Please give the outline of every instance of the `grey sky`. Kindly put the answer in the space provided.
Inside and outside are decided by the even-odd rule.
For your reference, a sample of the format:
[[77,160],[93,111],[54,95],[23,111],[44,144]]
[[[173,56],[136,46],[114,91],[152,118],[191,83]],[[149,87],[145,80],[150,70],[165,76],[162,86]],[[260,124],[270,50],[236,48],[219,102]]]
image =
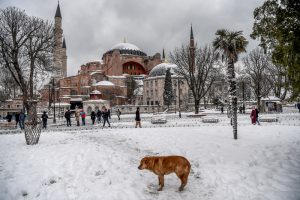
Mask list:
[[[209,43],[214,39],[216,30],[221,28],[225,28],[234,31],[243,30],[246,37],[249,41],[247,50],[249,51],[256,47],[258,42],[250,39],[249,34],[251,33],[253,22],[253,10],[262,4],[264,0],[80,0],[60,0],[60,5],[62,16],[63,29],[67,44],[68,66],[68,75],[76,75],[80,65],[92,61],[100,60],[103,54],[114,45],[122,41],[125,36],[128,42],[135,44],[147,54],[152,55],[157,52],[161,53],[164,47],[167,53],[184,43],[188,42],[191,22],[193,24],[194,36],[199,47]],[[0,0],[0,7],[15,6],[25,10],[27,14],[53,21],[57,5],[57,0]]]

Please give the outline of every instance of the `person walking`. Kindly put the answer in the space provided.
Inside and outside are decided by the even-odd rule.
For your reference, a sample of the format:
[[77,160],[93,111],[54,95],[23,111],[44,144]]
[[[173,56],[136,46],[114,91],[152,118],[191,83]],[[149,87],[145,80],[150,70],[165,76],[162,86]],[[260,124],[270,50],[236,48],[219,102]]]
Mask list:
[[82,125],[85,126],[85,122],[86,114],[83,109],[80,113],[82,121]]
[[297,107],[298,109],[300,114],[300,102],[297,103]]
[[94,111],[91,112],[91,118],[93,126],[95,123],[96,115]]
[[104,122],[103,125],[104,128],[106,122],[107,122],[109,126],[107,127],[110,127],[110,123],[108,119],[109,119],[109,113],[107,109],[105,107],[105,109],[102,114]]
[[260,125],[259,118],[258,114],[259,112],[257,108],[255,108],[256,118],[256,122],[259,126]]
[[111,114],[110,109],[107,110],[108,114],[108,118],[111,119]]
[[47,129],[47,124],[48,114],[47,116],[46,111],[44,111],[42,117],[41,115],[43,126],[42,127],[43,129]]
[[221,111],[222,115],[224,112],[224,108],[225,107],[221,106]]
[[75,117],[77,124],[77,126],[80,126],[80,110],[77,108],[76,107],[75,113]]
[[20,115],[18,111],[15,115],[16,127],[17,129],[19,122],[19,117]]
[[25,117],[26,117],[24,112],[22,110],[19,116],[19,124],[21,129],[23,130],[24,128]]
[[141,121],[139,107],[138,108],[137,106],[135,119],[136,123],[135,127],[136,129],[138,125],[141,129]]
[[118,118],[119,121],[120,119],[121,111],[118,109],[116,112],[116,114]]
[[97,119],[98,123],[101,123],[102,113],[100,109],[98,110],[96,116],[97,114]]
[[255,125],[256,123],[256,112],[255,107],[253,107],[250,115],[252,124]]
[[65,117],[67,122],[67,126],[70,126],[71,128],[71,111],[68,109],[65,113]]

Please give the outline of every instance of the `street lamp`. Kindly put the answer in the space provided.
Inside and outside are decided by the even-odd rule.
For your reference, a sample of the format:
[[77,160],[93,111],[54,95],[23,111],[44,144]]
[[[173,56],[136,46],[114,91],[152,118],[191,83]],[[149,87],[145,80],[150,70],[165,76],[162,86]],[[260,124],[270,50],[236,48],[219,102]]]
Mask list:
[[55,93],[55,84],[54,77],[53,77],[52,81],[52,85],[53,89],[52,87],[53,95],[53,104],[54,110],[53,109],[54,112],[54,116],[53,121],[54,125],[56,122],[55,107],[55,96],[56,98]]
[[[178,108],[179,118],[181,118],[181,109],[180,94],[180,84],[184,83],[182,82],[183,81],[179,79],[179,76],[177,76],[177,84],[174,85],[177,86],[178,92]],[[176,100],[175,102],[175,114],[176,112]],[[176,94],[175,97],[176,99]]]
[[148,114],[149,114],[150,104],[150,97],[147,97],[148,110]]

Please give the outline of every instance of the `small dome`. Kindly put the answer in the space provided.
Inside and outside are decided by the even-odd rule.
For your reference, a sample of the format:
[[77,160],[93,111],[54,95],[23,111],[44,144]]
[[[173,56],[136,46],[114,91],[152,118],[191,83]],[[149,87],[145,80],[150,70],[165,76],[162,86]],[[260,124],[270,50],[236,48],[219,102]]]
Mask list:
[[114,84],[112,82],[108,81],[102,81],[98,82],[92,86],[114,86]]
[[167,69],[171,68],[170,69],[171,74],[175,74],[175,71],[174,71],[178,66],[174,64],[170,63],[162,63],[157,65],[150,71],[149,76],[149,77],[162,76],[164,76],[166,73]]

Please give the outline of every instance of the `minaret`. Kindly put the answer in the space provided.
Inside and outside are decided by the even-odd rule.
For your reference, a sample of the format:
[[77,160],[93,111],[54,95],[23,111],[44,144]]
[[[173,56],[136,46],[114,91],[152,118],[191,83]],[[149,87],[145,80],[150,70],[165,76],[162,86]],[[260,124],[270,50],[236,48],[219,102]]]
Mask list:
[[62,44],[63,35],[62,24],[62,20],[59,2],[58,3],[55,15],[54,34],[55,40],[54,53],[53,58],[54,56],[54,67],[58,69],[58,74],[57,72],[56,76],[61,77],[66,77],[67,73],[66,72],[66,61],[64,66],[63,62],[63,58],[66,58],[66,48],[63,48],[63,42]]
[[195,48],[194,39],[192,25],[191,25],[190,40],[189,48],[190,56],[190,66],[193,71],[195,70]]
[[164,49],[163,47],[162,59],[164,63],[166,59],[165,58],[165,54]]
[[63,38],[62,51],[61,57],[62,61],[62,75],[63,77],[67,77],[67,58],[66,49],[66,45],[65,38]]

